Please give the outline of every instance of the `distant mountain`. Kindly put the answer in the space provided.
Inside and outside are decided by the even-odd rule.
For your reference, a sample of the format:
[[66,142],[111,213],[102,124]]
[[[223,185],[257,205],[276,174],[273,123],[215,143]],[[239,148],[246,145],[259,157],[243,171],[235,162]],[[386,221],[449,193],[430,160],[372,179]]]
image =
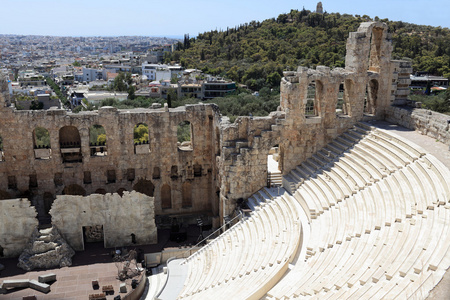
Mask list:
[[[184,37],[184,41],[178,44],[178,51],[166,56],[166,61],[179,61],[184,67],[201,69],[208,73],[224,75],[238,82],[243,83],[254,89],[259,89],[264,86],[273,87],[278,87],[282,75],[282,71],[288,69],[295,70],[299,65],[306,66],[325,65],[335,67],[344,67],[345,47],[349,31],[356,31],[361,22],[371,21],[371,17],[334,13],[318,14],[304,9],[300,11],[295,10],[261,22],[254,21],[221,31],[214,30],[200,34],[195,38]],[[393,57],[399,59],[407,57],[413,60],[414,71],[426,71],[436,75],[450,76],[450,30],[446,28],[418,25],[385,19],[377,20],[388,23],[389,31],[392,35],[394,48]]]

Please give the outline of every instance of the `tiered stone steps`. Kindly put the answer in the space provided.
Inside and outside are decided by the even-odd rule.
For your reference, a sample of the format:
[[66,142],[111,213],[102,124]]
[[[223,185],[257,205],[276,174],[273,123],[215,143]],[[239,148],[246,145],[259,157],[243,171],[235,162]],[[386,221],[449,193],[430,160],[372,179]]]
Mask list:
[[264,188],[250,198],[248,204],[252,211],[250,216],[239,222],[216,239],[190,257],[185,261],[189,266],[189,273],[184,289],[178,297],[182,299],[234,299],[257,298],[263,296],[274,284],[273,279],[280,278],[284,274],[297,251],[300,242],[301,228],[299,220],[299,212],[300,208],[297,203],[287,196],[283,188],[276,188],[272,189]]
[[[402,299],[418,295],[422,298],[437,284],[450,264],[450,256],[448,252],[450,245],[450,171],[435,158],[418,147],[413,147],[401,138],[382,130],[371,128],[364,124],[360,124],[336,140],[343,146],[337,149],[334,142],[318,152],[324,157],[321,169],[316,168],[310,177],[298,177],[296,170],[285,176],[284,185],[289,190],[295,187],[294,196],[305,210],[311,221],[311,239],[306,242],[307,252],[304,262],[300,258],[287,275],[266,294],[266,299],[306,298],[329,299]],[[323,194],[325,190],[334,190],[339,192]],[[343,181],[352,183],[346,187]],[[313,189],[314,184],[320,188]],[[324,151],[332,151],[331,155]]]
[[[187,259],[189,274],[180,298],[193,299],[283,299],[298,298],[331,299],[387,299],[424,298],[440,280],[450,264],[450,171],[431,155],[393,134],[361,123],[329,144],[283,177],[283,188],[262,189],[248,199],[248,205],[252,211],[251,215],[231,228],[214,241]],[[302,209],[306,215],[309,223],[308,233],[302,234],[299,219]]]

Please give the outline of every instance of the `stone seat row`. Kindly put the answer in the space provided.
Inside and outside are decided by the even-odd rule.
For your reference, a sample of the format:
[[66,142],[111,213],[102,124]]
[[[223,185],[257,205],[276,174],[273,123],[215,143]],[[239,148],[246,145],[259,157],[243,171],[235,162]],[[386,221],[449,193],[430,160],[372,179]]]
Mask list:
[[[307,246],[307,262],[295,265],[289,274],[266,295],[270,299],[280,299],[284,296],[330,298],[336,299],[372,296],[392,298],[409,295],[420,289],[428,291],[426,286],[438,278],[449,264],[449,258],[446,254],[449,247],[448,238],[448,219],[449,209],[449,171],[434,158],[399,141],[400,146],[394,156],[397,160],[396,167],[389,170],[365,189],[336,203],[311,222],[312,238]],[[380,136],[393,143],[398,139],[381,132]],[[352,156],[359,145],[344,155],[353,163]],[[378,143],[371,145],[373,151]],[[402,156],[401,148],[407,154]],[[384,152],[391,151],[387,147]],[[309,181],[316,180],[310,177]]]
[[[293,191],[303,208],[305,209],[310,220],[315,218],[325,210],[360,190],[376,182],[385,176],[383,166],[393,159],[386,154],[390,152],[378,150],[379,154],[375,155],[368,155],[365,150],[352,149],[338,157],[324,165],[322,170],[312,170],[311,165],[307,163],[301,165],[290,172],[287,176],[287,181],[300,183],[297,190]],[[370,149],[376,149],[376,145]],[[290,189],[292,192],[292,184]]]
[[[180,295],[181,298],[198,297],[220,297],[226,289],[229,296],[230,287],[243,285],[259,287],[255,290],[246,290],[246,294],[265,293],[258,290],[264,288],[264,282],[268,281],[286,268],[299,243],[301,230],[298,218],[298,207],[293,203],[288,203],[284,197],[278,195],[278,191],[266,189],[260,191],[249,200],[249,206],[253,211],[249,217],[235,225],[211,243],[197,252],[187,260],[190,272],[184,289]],[[242,290],[236,287],[236,291]]]

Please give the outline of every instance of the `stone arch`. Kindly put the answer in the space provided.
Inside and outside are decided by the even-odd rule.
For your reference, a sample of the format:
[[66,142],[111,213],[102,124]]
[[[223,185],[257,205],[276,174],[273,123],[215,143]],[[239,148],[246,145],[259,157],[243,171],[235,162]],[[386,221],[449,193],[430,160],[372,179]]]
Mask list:
[[192,187],[191,182],[187,181],[183,183],[182,188],[182,206],[183,208],[192,207]]
[[155,188],[153,184],[150,180],[143,179],[139,179],[137,183],[133,186],[133,190],[135,190],[135,191],[146,195],[152,197],[154,196],[154,190]]
[[365,113],[374,115],[376,112],[378,104],[377,102],[378,98],[378,91],[379,87],[378,80],[374,79],[371,79],[367,85],[365,102],[364,103],[364,111]]
[[321,100],[323,97],[323,83],[319,80],[314,80],[309,83],[307,90],[307,95],[305,104],[304,115],[307,117],[319,116],[320,114],[320,104]]
[[86,194],[86,190],[85,192],[84,188],[77,184],[70,184],[72,185],[65,186],[62,192],[63,195],[74,195],[85,196]]
[[55,198],[52,193],[48,192],[44,192],[43,196],[43,200],[44,210],[46,216],[49,216],[49,212],[51,208]]
[[354,84],[353,80],[349,79],[345,79],[340,85],[339,88],[338,97],[336,105],[336,114],[339,115],[347,115],[351,116],[351,109],[350,100],[353,94],[354,90]]
[[169,209],[172,207],[171,198],[171,189],[169,185],[168,184],[164,184],[161,188],[161,208],[164,209]]
[[91,156],[106,156],[107,154],[107,137],[106,132],[103,126],[101,125],[96,124],[89,127],[89,143]]
[[372,29],[371,33],[370,44],[369,65],[369,70],[375,72],[379,72],[380,70],[381,58],[381,47],[384,28],[374,26]]
[[81,149],[81,140],[79,132],[77,128],[73,126],[63,126],[59,131],[59,139],[61,151],[62,159],[63,157],[63,162],[81,162],[82,158]]
[[180,122],[177,126],[177,138],[178,148],[181,150],[190,151],[188,150],[193,150],[193,131],[192,124],[188,121],[184,121]]
[[150,152],[149,135],[149,129],[147,124],[145,123],[139,123],[134,126],[133,131],[133,138],[135,150],[135,154],[144,154]]

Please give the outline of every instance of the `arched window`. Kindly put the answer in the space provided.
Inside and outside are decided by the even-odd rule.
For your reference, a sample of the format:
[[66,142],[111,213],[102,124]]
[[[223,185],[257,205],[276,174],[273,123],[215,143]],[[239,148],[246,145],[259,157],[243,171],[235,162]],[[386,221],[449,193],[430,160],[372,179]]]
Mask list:
[[188,151],[193,150],[192,139],[193,136],[192,131],[192,124],[188,121],[183,121],[178,124],[177,129],[177,136],[178,148],[181,150]]
[[319,115],[319,107],[322,94],[323,90],[323,84],[319,81],[312,81],[308,86],[304,113],[306,117],[320,116]]
[[0,162],[5,161],[3,146],[3,139],[0,135]]
[[94,125],[89,128],[89,136],[90,150],[91,156],[106,156],[107,154],[106,136],[106,132],[103,126],[99,125]]
[[171,189],[169,185],[168,184],[164,184],[161,189],[161,208],[164,209],[169,209],[172,207],[171,202]]
[[150,151],[149,138],[149,134],[148,125],[144,123],[140,123],[135,125],[133,132],[133,136],[135,149],[135,154],[142,154],[149,153]]
[[353,92],[353,81],[350,79],[346,79],[345,81],[340,84],[339,89],[337,102],[336,107],[336,114],[339,115],[350,115],[350,102],[349,100]]
[[378,81],[375,79],[371,79],[367,85],[366,94],[364,105],[364,112],[368,114],[374,115],[376,112],[377,105],[378,89]]
[[183,208],[192,207],[192,190],[191,183],[188,181],[187,181],[183,183],[182,188],[182,206]]
[[81,140],[78,129],[73,126],[66,126],[61,128],[59,132],[59,137],[61,153],[63,162],[82,162],[81,144]]
[[34,151],[36,160],[37,159],[50,159],[51,157],[51,153],[50,136],[48,130],[42,127],[36,127],[33,133]]

